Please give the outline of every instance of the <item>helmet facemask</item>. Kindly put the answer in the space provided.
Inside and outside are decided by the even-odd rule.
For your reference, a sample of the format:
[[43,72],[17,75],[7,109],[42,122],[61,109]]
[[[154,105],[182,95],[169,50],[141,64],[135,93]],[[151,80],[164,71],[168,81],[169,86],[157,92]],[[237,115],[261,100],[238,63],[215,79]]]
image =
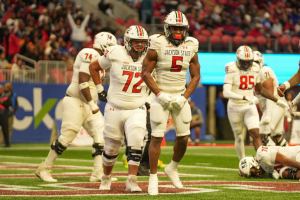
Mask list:
[[247,70],[252,66],[253,62],[253,60],[244,60],[238,59],[237,63],[238,61],[238,67],[242,70]]
[[245,71],[252,67],[253,61],[254,61],[254,57],[252,49],[248,46],[243,45],[238,48],[236,52],[237,60],[237,64],[238,68]]
[[171,11],[173,12],[169,13],[164,21],[164,29],[165,35],[170,42],[176,46],[180,45],[185,39],[187,35],[188,29],[189,27],[187,19],[183,13],[179,11]]

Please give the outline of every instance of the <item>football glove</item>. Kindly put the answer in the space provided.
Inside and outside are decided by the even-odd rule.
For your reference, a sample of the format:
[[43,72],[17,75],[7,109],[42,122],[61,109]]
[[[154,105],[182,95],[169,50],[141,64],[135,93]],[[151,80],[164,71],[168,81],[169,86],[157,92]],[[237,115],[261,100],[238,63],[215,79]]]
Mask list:
[[92,100],[88,102],[88,104],[93,114],[97,113],[99,110],[99,108],[97,104]]
[[157,97],[158,102],[161,104],[164,109],[167,109],[169,107],[171,100],[172,102],[172,97],[168,94],[163,92],[159,92],[161,93],[158,93],[156,97]]
[[178,111],[180,111],[184,105],[187,101],[187,99],[182,95],[180,96],[175,97],[175,98],[172,102],[171,104],[172,108]]
[[258,102],[258,98],[255,96],[244,96],[245,101],[246,100],[251,104],[257,104]]
[[98,93],[98,98],[100,101],[107,102],[107,93],[104,89],[101,93]]

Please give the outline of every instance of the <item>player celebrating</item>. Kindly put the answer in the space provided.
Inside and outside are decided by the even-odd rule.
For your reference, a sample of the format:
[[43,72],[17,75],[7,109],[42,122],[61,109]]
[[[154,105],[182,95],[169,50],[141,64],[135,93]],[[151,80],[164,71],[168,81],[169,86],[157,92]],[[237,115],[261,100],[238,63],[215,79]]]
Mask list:
[[273,175],[273,178],[278,179],[278,178],[293,179],[300,179],[300,146],[288,146],[284,147],[276,146],[262,146],[257,150],[255,158],[251,157],[245,157],[239,161],[239,171],[241,176],[248,177],[261,177],[265,175]]
[[100,32],[95,36],[93,48],[85,48],[80,51],[76,57],[73,67],[73,75],[72,80],[66,92],[66,95],[63,100],[63,112],[61,134],[58,138],[52,145],[47,157],[39,166],[35,173],[41,180],[48,182],[57,182],[57,180],[53,178],[49,171],[51,169],[56,158],[63,153],[76,136],[82,126],[84,127],[94,140],[92,157],[94,157],[94,168],[89,181],[94,182],[99,181],[102,175],[102,159],[101,157],[103,149],[103,144],[104,144],[102,132],[104,127],[104,119],[97,105],[97,92],[100,97],[102,97],[104,92],[102,84],[95,86],[90,76],[89,65],[92,61],[100,57],[108,46],[116,45],[117,43],[116,38],[111,33],[105,32]]
[[110,69],[110,82],[108,91],[107,102],[104,114],[105,120],[104,137],[105,143],[103,157],[103,170],[104,174],[101,180],[100,190],[111,190],[111,173],[119,152],[119,149],[124,140],[124,132],[126,137],[128,152],[128,176],[125,190],[131,192],[140,192],[141,188],[138,186],[136,177],[142,154],[143,140],[146,134],[146,109],[145,104],[148,94],[146,90],[147,88],[141,77],[142,65],[142,61],[147,50],[149,41],[147,33],[143,27],[134,25],[129,27],[125,32],[124,39],[125,46],[115,46],[109,49],[104,55],[90,65],[90,72],[96,85],[100,84],[100,77],[98,72],[103,70]]
[[244,140],[244,128],[246,128],[253,139],[253,144],[256,150],[262,143],[259,134],[259,115],[255,104],[257,104],[257,99],[254,95],[254,89],[260,93],[263,96],[276,102],[280,107],[287,107],[287,102],[277,98],[270,92],[261,86],[260,79],[260,67],[255,63],[253,63],[254,56],[251,48],[247,46],[241,46],[236,50],[237,61],[228,63],[226,65],[226,74],[223,89],[224,97],[229,99],[227,108],[229,120],[234,133],[236,150],[239,159],[245,157]]
[[[258,97],[259,101],[259,105],[262,112],[262,115],[260,123],[260,135],[264,146],[265,145],[274,145],[285,146],[287,143],[283,136],[284,130],[284,123],[285,109],[279,106],[274,102],[259,95]],[[278,94],[277,93],[278,81],[275,74],[271,68],[267,66],[264,66],[264,62],[262,54],[258,51],[253,51],[254,57],[254,61],[260,66],[261,70],[261,82],[264,88],[268,90],[273,92],[274,95],[278,98],[280,98]],[[281,98],[283,100],[285,98]]]
[[[200,66],[198,60],[198,41],[192,37],[187,37],[187,32],[189,27],[187,19],[185,15],[179,11],[173,11],[167,15],[164,21],[164,35],[158,34],[151,36],[150,41],[150,47],[143,62],[143,69],[142,76],[145,82],[150,89],[156,96],[151,102],[150,115],[151,125],[152,131],[149,149],[150,171],[148,190],[149,195],[158,195],[158,189],[157,164],[160,153],[160,145],[165,132],[168,118],[171,113],[176,129],[176,137],[173,156],[171,162],[165,167],[165,172],[176,188],[182,188],[183,186],[181,182],[177,171],[178,165],[185,153],[190,133],[191,110],[187,100],[199,83],[200,77]],[[186,79],[186,74],[189,67],[191,80],[185,89]],[[153,78],[152,73],[155,69],[155,79]]]

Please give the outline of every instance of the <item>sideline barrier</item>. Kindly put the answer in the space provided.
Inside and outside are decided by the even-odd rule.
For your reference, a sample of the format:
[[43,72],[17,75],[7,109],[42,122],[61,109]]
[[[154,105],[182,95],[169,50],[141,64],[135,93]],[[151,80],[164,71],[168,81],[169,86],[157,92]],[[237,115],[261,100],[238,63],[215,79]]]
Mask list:
[[[60,84],[46,84],[14,83],[14,90],[18,97],[19,108],[17,111],[14,121],[14,128],[12,136],[12,143],[42,143],[40,142],[49,143],[52,129],[56,120],[61,120],[62,116],[62,100],[65,95],[65,92],[68,85]],[[204,119],[206,118],[206,88],[197,88],[192,97],[198,107],[202,110]],[[172,141],[175,139],[175,133],[172,129],[166,133],[166,141]],[[206,127],[204,122],[202,129],[202,136],[205,136],[205,131]],[[103,113],[104,108],[104,104],[100,104],[100,109]]]

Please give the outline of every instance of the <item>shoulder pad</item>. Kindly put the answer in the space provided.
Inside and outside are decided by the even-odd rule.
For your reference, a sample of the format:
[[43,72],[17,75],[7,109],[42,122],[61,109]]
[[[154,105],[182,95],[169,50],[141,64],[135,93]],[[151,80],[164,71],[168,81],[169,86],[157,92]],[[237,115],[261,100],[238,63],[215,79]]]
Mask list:
[[262,69],[267,72],[268,71],[269,72],[273,72],[273,69],[272,68],[268,66],[264,66]]
[[80,57],[83,62],[91,62],[99,57],[100,55],[95,49],[91,48],[82,48],[84,49],[80,50],[77,56]]
[[197,39],[193,37],[189,36],[185,38],[187,39],[184,41],[189,42],[191,42],[196,45],[200,44],[199,43]]
[[225,73],[234,73],[238,71],[239,70],[236,65],[236,62],[230,62],[226,64],[225,67]]
[[160,37],[162,35],[160,34],[154,34],[150,36],[149,35],[149,39],[151,39],[155,40],[155,39]]

